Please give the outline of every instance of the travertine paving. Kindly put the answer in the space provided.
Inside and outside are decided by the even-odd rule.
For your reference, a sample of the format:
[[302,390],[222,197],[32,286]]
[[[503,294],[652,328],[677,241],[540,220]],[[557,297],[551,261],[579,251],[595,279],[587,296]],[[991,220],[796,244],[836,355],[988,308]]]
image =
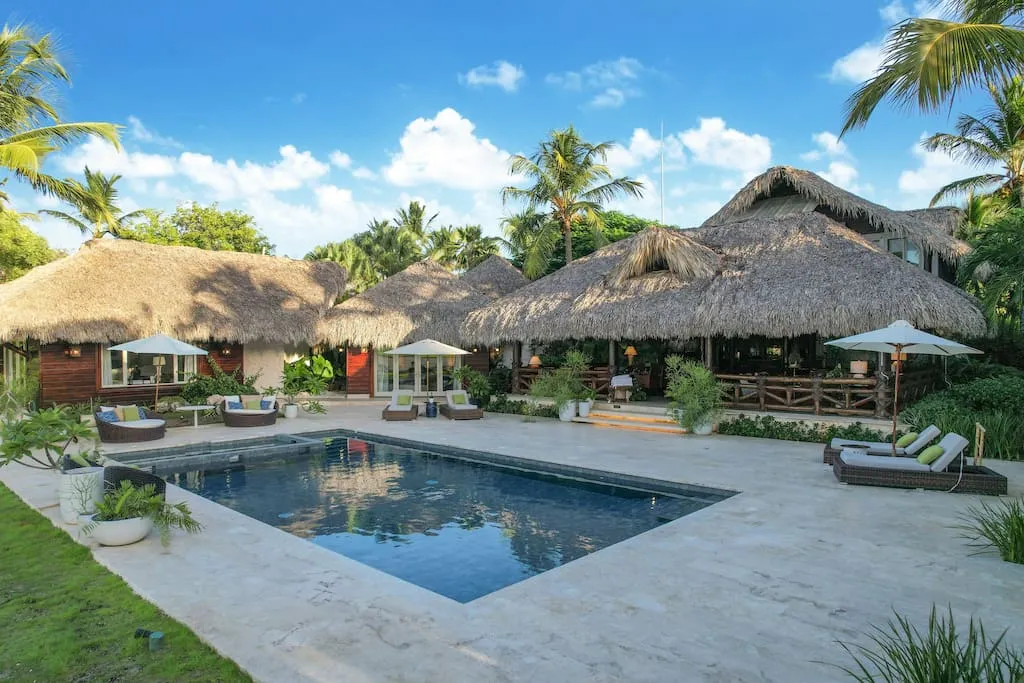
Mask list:
[[[993,554],[973,555],[957,534],[958,512],[979,499],[971,496],[841,486],[820,460],[822,446],[732,437],[675,437],[493,415],[478,423],[423,419],[410,423],[382,423],[378,405],[356,403],[331,405],[330,415],[279,421],[273,428],[235,430],[217,426],[171,430],[162,445],[339,427],[740,491],[740,495],[591,555],[463,605],[411,585],[173,487],[169,496],[188,500],[208,530],[197,537],[180,536],[164,551],[155,536],[133,547],[95,549],[96,558],[261,681],[816,681],[839,680],[839,673],[817,661],[845,661],[836,639],[863,641],[864,630],[891,617],[893,608],[924,621],[933,602],[961,617],[980,616],[991,632],[1010,627],[1009,641],[1024,645],[1024,566],[1003,563]],[[13,466],[0,470],[0,479],[54,519],[55,476]],[[988,463],[1010,477],[1013,496],[1024,489],[1024,463]]]

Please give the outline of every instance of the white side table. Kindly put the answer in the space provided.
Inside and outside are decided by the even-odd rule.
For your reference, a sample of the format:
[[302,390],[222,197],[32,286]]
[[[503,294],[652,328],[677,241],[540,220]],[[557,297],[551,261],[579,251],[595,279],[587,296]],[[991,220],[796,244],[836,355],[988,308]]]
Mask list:
[[198,413],[202,411],[209,411],[214,410],[217,406],[209,405],[187,405],[183,406],[179,406],[178,410],[183,411],[189,411],[193,412],[193,427],[198,429]]

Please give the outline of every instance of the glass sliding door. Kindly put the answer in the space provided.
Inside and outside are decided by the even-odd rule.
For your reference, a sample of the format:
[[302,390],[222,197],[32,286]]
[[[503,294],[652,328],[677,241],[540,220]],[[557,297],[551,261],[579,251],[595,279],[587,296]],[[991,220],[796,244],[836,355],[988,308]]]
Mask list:
[[394,389],[394,370],[393,357],[382,353],[376,353],[374,359],[375,393],[380,396],[391,395]]
[[454,381],[452,376],[452,372],[457,366],[457,356],[445,356],[440,358],[442,365],[442,391],[448,391],[454,389]]
[[401,390],[405,390],[418,391],[417,382],[418,369],[415,362],[415,357],[411,356],[396,356],[396,378],[397,388]]
[[419,373],[417,389],[417,393],[428,393],[440,391],[439,372],[439,365],[440,357],[434,356],[418,356],[417,361],[418,369]]

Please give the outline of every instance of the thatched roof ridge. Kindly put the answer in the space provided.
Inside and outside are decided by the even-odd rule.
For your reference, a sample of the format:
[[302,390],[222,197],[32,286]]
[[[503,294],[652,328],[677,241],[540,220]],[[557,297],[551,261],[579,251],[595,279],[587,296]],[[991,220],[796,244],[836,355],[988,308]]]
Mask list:
[[492,255],[475,267],[463,274],[460,279],[493,298],[506,295],[527,284],[527,280],[518,269],[501,256]]
[[488,343],[516,340],[543,342],[569,338],[682,339],[706,336],[743,337],[752,335],[789,336],[812,333],[836,337],[887,325],[895,319],[905,319],[920,327],[960,336],[984,335],[986,320],[973,300],[959,289],[914,266],[884,252],[852,230],[817,212],[778,218],[758,218],[686,231],[686,237],[718,254],[719,269],[713,276],[686,280],[667,270],[646,273],[613,285],[610,276],[636,249],[644,233],[605,247],[470,314],[462,328],[462,336]]
[[950,206],[943,206],[918,209],[905,210],[900,213],[907,214],[915,218],[932,223],[945,233],[951,235],[955,235],[956,231],[960,228],[964,218],[964,212],[961,208]]
[[162,332],[186,341],[201,342],[210,339],[245,343],[259,340],[294,344],[315,341],[318,321],[344,288],[345,272],[338,264],[224,251],[211,251],[188,247],[155,245],[120,239],[104,239],[85,242],[76,253],[32,270],[16,280],[0,285],[0,341],[33,338],[45,343],[63,340],[70,343],[121,342]]
[[877,230],[908,237],[937,252],[950,261],[955,262],[970,250],[967,244],[953,237],[948,225],[950,214],[940,214],[940,210],[896,211],[870,201],[838,187],[812,172],[787,166],[775,166],[751,180],[730,201],[704,222],[704,226],[718,225],[745,218],[757,200],[771,196],[784,186],[828,209],[840,219],[862,219]]
[[692,239],[682,231],[658,226],[652,226],[639,233],[633,238],[627,251],[606,277],[606,284],[616,288],[624,286],[631,280],[652,272],[667,271],[683,281],[711,278],[715,273],[719,264],[718,256],[714,251]]
[[333,307],[320,323],[320,338],[332,344],[371,345],[380,348],[391,348],[423,338],[430,338],[453,345],[460,345],[459,327],[469,312],[493,299],[462,280],[434,261],[428,259],[414,264],[356,296]]

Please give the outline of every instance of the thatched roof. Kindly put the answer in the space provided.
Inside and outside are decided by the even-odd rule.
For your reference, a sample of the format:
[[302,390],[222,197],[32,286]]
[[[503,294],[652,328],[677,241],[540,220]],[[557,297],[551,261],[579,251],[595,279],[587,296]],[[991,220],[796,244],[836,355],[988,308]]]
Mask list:
[[777,166],[754,178],[717,212],[705,221],[704,226],[716,225],[747,218],[763,218],[819,211],[854,228],[861,220],[876,231],[885,231],[910,238],[935,251],[953,263],[970,250],[969,245],[951,236],[955,227],[953,209],[946,207],[908,211],[896,211],[872,202],[840,188],[811,172],[786,166]]
[[[856,232],[817,212],[774,218],[754,218],[682,232],[653,228],[605,247],[470,314],[462,328],[463,336],[488,343],[515,340],[543,342],[569,338],[682,339],[706,336],[742,337],[760,335],[781,337],[812,333],[828,336],[847,335],[883,326],[899,318],[945,334],[972,336],[986,333],[985,319],[973,300],[959,289],[920,269],[880,250]],[[715,254],[717,265],[711,274],[704,268],[683,272],[669,265],[682,255],[709,266],[708,249]],[[660,257],[647,253],[660,248]]]
[[493,255],[461,276],[461,281],[469,284],[493,298],[506,295],[527,284],[527,281],[523,274],[505,259],[497,255]]
[[35,269],[20,278],[0,286],[0,341],[33,338],[43,342],[121,342],[162,332],[186,341],[200,342],[210,339],[244,343],[259,340],[288,343],[315,342],[317,323],[344,288],[344,270],[334,263],[302,261],[270,256],[172,246],[161,246],[126,240],[104,239],[86,242],[76,253]]

